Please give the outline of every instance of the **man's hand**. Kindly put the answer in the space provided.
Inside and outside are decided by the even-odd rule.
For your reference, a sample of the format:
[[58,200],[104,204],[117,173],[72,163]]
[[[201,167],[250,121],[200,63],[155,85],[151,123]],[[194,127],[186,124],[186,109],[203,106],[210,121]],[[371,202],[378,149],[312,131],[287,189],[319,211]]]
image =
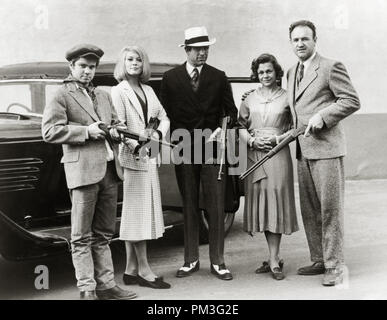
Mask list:
[[92,140],[101,140],[105,139],[105,137],[106,133],[102,130],[99,127],[99,125],[103,123],[102,121],[98,121],[88,126],[87,130],[88,130],[89,139]]
[[255,89],[251,89],[247,91],[242,95],[242,96],[241,100],[244,101],[247,97],[248,95],[254,91],[255,91]]
[[305,131],[304,136],[305,137],[309,136],[309,131],[313,134],[317,133],[319,131],[323,128],[324,124],[324,122],[320,114],[318,113],[317,113],[311,117],[309,121],[308,125]]
[[255,150],[262,151],[269,151],[272,149],[272,145],[270,139],[262,137],[256,137],[253,142],[252,145]]
[[221,132],[221,128],[219,126],[210,136],[206,142],[211,142],[217,140],[218,140],[218,136],[219,136]]

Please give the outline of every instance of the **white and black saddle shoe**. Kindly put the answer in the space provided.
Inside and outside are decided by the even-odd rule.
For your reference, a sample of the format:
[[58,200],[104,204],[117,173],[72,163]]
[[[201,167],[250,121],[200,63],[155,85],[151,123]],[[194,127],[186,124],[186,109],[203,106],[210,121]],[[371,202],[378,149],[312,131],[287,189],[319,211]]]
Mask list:
[[217,276],[219,279],[224,280],[232,280],[233,278],[232,274],[231,273],[226,267],[224,263],[223,264],[217,265],[211,264],[211,273]]
[[193,273],[199,270],[200,266],[200,263],[197,259],[197,261],[190,263],[184,263],[184,265],[177,271],[176,276],[178,278],[190,276]]

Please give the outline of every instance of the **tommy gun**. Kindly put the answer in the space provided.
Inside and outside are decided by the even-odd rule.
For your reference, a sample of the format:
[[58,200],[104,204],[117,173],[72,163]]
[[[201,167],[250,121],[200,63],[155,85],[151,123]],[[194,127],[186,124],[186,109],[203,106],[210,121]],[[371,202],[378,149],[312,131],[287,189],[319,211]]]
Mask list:
[[266,154],[263,158],[252,165],[251,167],[241,174],[239,178],[242,180],[246,178],[248,176],[255,170],[276,154],[282,149],[295,139],[300,135],[304,133],[306,128],[305,126],[295,129],[283,140]]
[[[148,135],[140,134],[120,125],[112,125],[100,124],[99,127],[102,130],[107,134],[109,134],[109,129],[114,128],[115,128],[120,135],[122,134],[125,138],[128,138],[133,139],[139,141],[141,145],[143,145],[151,141],[157,143],[173,148],[177,145],[175,144],[160,140]],[[158,125],[157,121],[159,120],[155,118],[151,118],[146,129],[151,129],[156,130]]]
[[222,179],[221,175],[223,174],[222,169],[223,171],[223,165],[225,164],[226,152],[226,146],[227,140],[226,142],[227,136],[227,124],[230,118],[231,117],[227,116],[222,119],[222,125],[220,137],[220,142],[219,140],[220,146],[220,165],[217,179],[220,180]]

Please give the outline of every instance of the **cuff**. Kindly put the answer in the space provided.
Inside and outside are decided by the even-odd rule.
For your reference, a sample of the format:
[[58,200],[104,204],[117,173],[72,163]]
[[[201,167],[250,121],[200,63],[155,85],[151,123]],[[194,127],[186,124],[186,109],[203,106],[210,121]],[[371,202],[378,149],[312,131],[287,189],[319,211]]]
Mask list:
[[85,140],[89,140],[89,134],[88,127],[86,127],[85,134]]
[[248,141],[248,145],[251,149],[253,147],[253,143],[255,139],[254,137],[250,137]]

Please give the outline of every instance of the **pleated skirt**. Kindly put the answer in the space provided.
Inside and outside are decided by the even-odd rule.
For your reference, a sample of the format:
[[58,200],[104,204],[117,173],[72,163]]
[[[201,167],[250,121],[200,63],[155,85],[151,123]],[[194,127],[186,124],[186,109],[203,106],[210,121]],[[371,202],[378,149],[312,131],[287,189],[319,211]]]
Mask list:
[[[244,219],[243,227],[245,231],[249,233],[269,231],[273,233],[286,234],[290,234],[299,230],[296,213],[295,204],[294,190],[293,167],[289,147],[287,146],[266,162],[263,166],[264,173],[263,178],[257,181],[253,181],[254,173],[245,179],[245,196]],[[258,151],[258,158],[264,157],[264,153]],[[249,158],[248,163],[248,167],[252,166],[253,162]]]
[[123,195],[122,216],[121,214],[120,237],[121,240],[136,241],[156,239],[161,237],[165,231],[162,208],[159,179],[156,164],[149,163],[148,171],[135,170],[124,168]]

